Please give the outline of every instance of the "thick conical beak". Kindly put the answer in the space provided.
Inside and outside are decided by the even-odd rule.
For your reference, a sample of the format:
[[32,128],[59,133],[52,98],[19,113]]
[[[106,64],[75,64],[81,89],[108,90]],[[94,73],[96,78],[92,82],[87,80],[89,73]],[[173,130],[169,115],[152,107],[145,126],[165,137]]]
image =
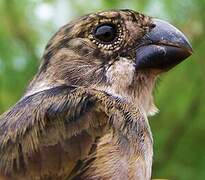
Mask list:
[[164,21],[158,19],[154,19],[153,21],[154,25],[153,29],[143,37],[141,42],[141,46],[138,47],[136,51],[136,68],[137,70],[146,69],[157,69],[165,71],[168,70],[187,58],[191,55],[193,51],[191,46],[188,40],[185,35],[176,28],[170,24]]

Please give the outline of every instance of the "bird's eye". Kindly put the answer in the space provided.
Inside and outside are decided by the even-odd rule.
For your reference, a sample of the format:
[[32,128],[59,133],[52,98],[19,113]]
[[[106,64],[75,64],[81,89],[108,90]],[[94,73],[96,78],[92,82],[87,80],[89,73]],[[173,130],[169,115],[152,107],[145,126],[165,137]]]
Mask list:
[[94,35],[96,39],[103,43],[110,43],[114,41],[117,36],[117,32],[118,33],[116,25],[112,24],[108,24],[108,23],[106,24],[102,24],[96,27],[96,29],[94,31]]

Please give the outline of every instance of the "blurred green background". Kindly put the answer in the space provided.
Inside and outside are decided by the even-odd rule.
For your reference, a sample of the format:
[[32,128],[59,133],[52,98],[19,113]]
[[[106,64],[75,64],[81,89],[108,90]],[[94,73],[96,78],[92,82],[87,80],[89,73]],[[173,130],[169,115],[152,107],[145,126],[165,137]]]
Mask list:
[[154,147],[155,155],[154,155],[153,178],[166,178],[176,180],[198,180],[205,179],[205,122],[204,118],[205,114],[205,40],[205,0],[132,0],[123,0],[119,1],[115,0],[55,0],[0,0],[0,114],[7,109],[19,99],[24,91],[26,86],[36,72],[45,46],[50,37],[57,31],[59,27],[68,22],[74,17],[99,10],[119,8],[128,8],[143,12],[149,15],[167,20],[175,25],[187,35],[192,43],[194,50],[194,55],[184,62],[168,73],[163,75],[155,93],[156,103],[160,110],[160,113],[150,119],[155,142]]

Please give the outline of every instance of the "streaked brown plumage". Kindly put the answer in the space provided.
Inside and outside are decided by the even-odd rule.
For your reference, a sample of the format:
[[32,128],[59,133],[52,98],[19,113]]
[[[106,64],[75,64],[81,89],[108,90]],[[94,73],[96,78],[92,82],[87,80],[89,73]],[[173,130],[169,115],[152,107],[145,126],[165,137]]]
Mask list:
[[90,14],[74,21],[64,26],[55,34],[46,47],[38,73],[30,84],[23,98],[13,107],[0,117],[0,173],[6,179],[56,179],[150,179],[151,175],[152,155],[152,137],[148,122],[147,116],[155,113],[156,109],[153,103],[152,92],[158,74],[169,69],[187,57],[191,54],[191,48],[184,36],[170,25],[163,22],[130,10],[116,10]]

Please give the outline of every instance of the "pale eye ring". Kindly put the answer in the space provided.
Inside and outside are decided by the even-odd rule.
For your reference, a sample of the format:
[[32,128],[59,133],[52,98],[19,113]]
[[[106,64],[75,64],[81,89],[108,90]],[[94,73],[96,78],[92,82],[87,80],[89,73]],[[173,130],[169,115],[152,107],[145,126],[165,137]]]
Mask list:
[[93,37],[94,35],[95,39],[102,43],[107,44],[109,44],[113,42],[118,36],[118,28],[115,24],[109,23],[103,23],[105,24],[101,24],[96,27],[93,32]]

